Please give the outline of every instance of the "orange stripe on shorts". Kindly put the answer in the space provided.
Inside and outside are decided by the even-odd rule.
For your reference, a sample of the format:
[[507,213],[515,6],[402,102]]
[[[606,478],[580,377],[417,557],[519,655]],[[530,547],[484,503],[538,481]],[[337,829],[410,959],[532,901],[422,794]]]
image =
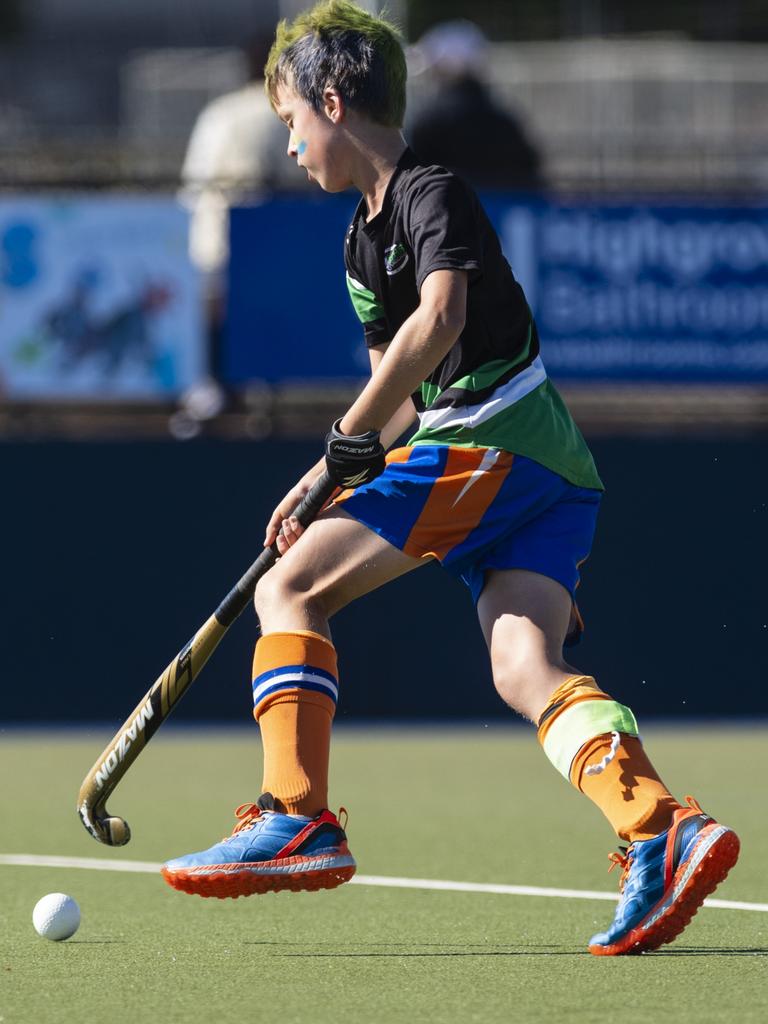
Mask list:
[[442,476],[436,480],[419,517],[411,531],[403,549],[404,553],[417,558],[433,556],[441,560],[454,547],[463,541],[478,524],[496,496],[512,465],[514,457],[512,453],[493,449],[450,448]]
[[[413,446],[404,446],[396,449],[391,449],[385,456],[385,462],[387,466],[391,463],[407,463],[414,449]],[[349,498],[355,493],[355,489],[347,489],[339,492],[332,500],[331,504],[336,505],[341,504]]]

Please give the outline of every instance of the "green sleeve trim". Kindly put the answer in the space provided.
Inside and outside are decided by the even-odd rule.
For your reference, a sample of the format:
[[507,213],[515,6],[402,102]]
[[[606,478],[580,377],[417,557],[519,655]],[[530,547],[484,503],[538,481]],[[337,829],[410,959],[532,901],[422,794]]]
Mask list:
[[634,715],[629,708],[611,700],[590,700],[580,702],[563,711],[551,725],[543,742],[544,753],[562,776],[569,780],[572,762],[585,743],[603,734],[615,732],[638,736],[638,729]]
[[355,310],[362,325],[384,318],[384,309],[377,299],[374,293],[368,289],[361,283],[353,278],[347,273],[346,278],[348,290]]

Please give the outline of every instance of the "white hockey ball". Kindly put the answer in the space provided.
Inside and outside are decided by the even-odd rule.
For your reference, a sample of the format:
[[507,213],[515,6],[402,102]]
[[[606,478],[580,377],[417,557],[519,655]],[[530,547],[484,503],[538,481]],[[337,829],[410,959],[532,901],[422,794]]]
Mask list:
[[80,910],[76,901],[70,896],[60,893],[50,893],[41,898],[34,907],[32,918],[34,927],[39,935],[53,941],[60,941],[70,938],[77,930],[80,923]]

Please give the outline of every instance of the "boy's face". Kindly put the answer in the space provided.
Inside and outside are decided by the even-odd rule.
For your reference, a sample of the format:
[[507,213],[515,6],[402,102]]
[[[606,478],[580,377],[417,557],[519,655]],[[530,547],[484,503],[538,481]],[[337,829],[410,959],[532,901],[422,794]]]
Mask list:
[[341,191],[351,186],[350,178],[344,167],[343,133],[339,127],[344,114],[331,89],[326,91],[324,111],[318,113],[288,85],[284,83],[277,88],[275,98],[275,111],[288,128],[290,133],[287,154],[306,170],[310,180],[315,181],[327,192]]

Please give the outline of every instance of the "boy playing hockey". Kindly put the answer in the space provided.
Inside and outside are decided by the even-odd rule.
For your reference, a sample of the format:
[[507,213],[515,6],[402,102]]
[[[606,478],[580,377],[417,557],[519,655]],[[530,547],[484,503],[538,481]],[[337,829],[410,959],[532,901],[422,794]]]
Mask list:
[[[736,833],[707,816],[691,797],[683,806],[668,791],[643,750],[633,713],[562,659],[563,644],[577,639],[582,626],[572,597],[592,541],[602,487],[588,448],[545,372],[530,311],[476,195],[444,168],[421,166],[402,138],[406,71],[402,49],[393,27],[345,0],[327,0],[278,30],[265,74],[274,110],[290,131],[288,154],[328,193],[355,187],[363,194],[344,243],[348,287],[370,351],[372,374],[367,386],[326,438],[326,454],[281,501],[267,525],[265,544],[277,543],[282,558],[258,584],[255,602],[262,630],[254,658],[254,707],[264,746],[264,776],[260,800],[242,807],[232,836],[207,850],[167,862],[162,875],[174,888],[207,896],[234,896],[274,890],[331,888],[351,878],[355,867],[341,823],[327,808],[330,734],[338,692],[337,662],[328,622],[347,603],[435,557],[469,586],[489,650],[495,686],[509,706],[536,724],[545,754],[560,773],[598,805],[628,849],[612,858],[623,867],[622,896],[612,925],[589,941],[594,954],[613,955],[651,950],[675,937],[738,858]],[[325,468],[344,490],[303,535],[291,512]],[[418,416],[418,428],[406,447],[383,453]]]

